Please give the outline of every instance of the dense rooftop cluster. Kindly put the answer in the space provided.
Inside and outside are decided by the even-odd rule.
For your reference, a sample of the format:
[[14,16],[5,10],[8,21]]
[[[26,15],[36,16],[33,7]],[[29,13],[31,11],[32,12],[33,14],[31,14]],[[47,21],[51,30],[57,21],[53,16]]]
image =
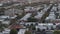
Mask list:
[[[0,34],[56,34],[54,33],[60,34],[60,3],[39,3],[41,2],[37,3],[29,3],[31,4],[27,3],[29,4],[24,4],[23,2],[23,4],[19,2],[11,2],[9,3],[1,3],[0,6]],[[21,1],[22,1],[23,0],[21,0]],[[56,33],[56,31],[57,31],[57,32]]]

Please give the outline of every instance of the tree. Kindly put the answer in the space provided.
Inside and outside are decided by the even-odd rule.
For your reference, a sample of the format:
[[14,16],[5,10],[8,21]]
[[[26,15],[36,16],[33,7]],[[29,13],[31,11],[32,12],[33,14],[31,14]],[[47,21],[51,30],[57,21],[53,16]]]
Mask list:
[[25,15],[25,9],[24,11],[25,7],[26,6],[22,6],[21,8],[23,11],[22,15]]
[[25,31],[25,34],[31,34],[31,31]]
[[4,15],[5,8],[0,8],[0,15]]
[[0,25],[1,27],[2,23],[0,20]]
[[10,34],[17,34],[19,32],[15,29],[11,29]]
[[27,24],[26,27],[29,28],[29,24]]
[[10,21],[10,25],[18,22],[17,21],[16,19],[15,19],[11,19]]
[[60,34],[60,30],[57,30],[52,33],[54,34]]
[[0,20],[0,31],[3,31],[4,30],[2,22]]
[[34,27],[33,25],[32,30],[36,30],[35,25]]
[[17,15],[16,19],[21,19],[24,15],[23,14],[19,14],[15,13],[15,15]]
[[37,22],[37,19],[32,17],[30,17],[29,19],[28,17],[28,22]]
[[23,15],[15,14],[18,16],[15,18],[19,19],[23,17]]
[[0,8],[0,12],[1,11],[7,10],[4,8]]

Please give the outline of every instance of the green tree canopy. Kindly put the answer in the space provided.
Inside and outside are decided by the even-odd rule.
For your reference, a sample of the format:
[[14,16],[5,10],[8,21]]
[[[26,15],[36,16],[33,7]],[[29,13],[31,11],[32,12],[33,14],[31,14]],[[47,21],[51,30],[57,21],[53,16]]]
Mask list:
[[25,15],[20,15],[18,13],[16,18],[18,19],[20,19]]
[[10,34],[17,34],[19,32],[15,29],[11,29]]
[[25,34],[31,34],[31,31],[25,31]]
[[33,25],[32,30],[36,30],[35,25],[34,27]]
[[60,34],[60,30],[57,30],[52,33],[54,34]]
[[28,22],[37,22],[37,19],[32,17],[30,17],[29,19],[28,17]]

